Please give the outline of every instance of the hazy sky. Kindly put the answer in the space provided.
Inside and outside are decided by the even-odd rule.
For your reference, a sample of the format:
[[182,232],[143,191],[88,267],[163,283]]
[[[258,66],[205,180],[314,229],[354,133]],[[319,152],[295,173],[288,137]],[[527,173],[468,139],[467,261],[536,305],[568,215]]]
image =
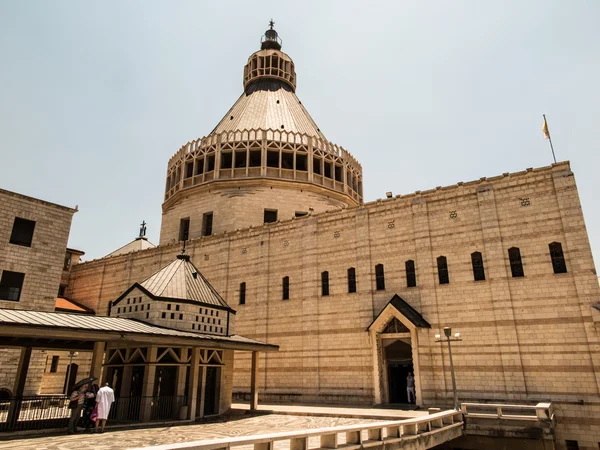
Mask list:
[[550,164],[553,158],[541,132],[542,114],[547,114],[558,160],[571,160],[596,261],[600,261],[600,209],[596,196],[600,187],[600,149],[597,129],[600,116],[600,1],[553,1],[314,1],[215,1],[0,1],[0,187],[80,209],[74,218],[69,245],[86,251],[86,260],[103,256],[135,238],[144,218],[151,242],[158,243],[167,161],[184,143],[208,134],[242,92],[242,72],[248,56],[257,49],[269,19],[273,16],[286,53],[294,59],[298,78],[297,94],[327,138],[349,150],[363,165],[365,201],[383,197],[386,191],[402,194]]

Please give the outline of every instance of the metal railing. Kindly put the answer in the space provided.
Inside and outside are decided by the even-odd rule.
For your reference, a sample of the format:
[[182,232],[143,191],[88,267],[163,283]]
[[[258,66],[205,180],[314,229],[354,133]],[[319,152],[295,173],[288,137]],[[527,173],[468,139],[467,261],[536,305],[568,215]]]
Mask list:
[[[66,428],[71,414],[68,396],[60,395],[35,395],[0,401],[0,431],[38,430],[56,428]],[[187,400],[186,396],[162,396],[160,397],[118,397],[113,404],[109,416],[110,422],[139,422],[185,420]]]
[[8,400],[0,401],[0,431],[9,431],[33,429],[41,429],[62,427],[66,427],[70,416],[70,411],[68,408],[68,397],[63,395],[38,395],[36,396],[25,396]]
[[327,449],[343,448],[348,449],[362,449],[369,448],[373,450],[385,449],[389,444],[400,444],[404,441],[410,441],[421,438],[437,445],[463,435],[462,427],[463,423],[461,411],[450,410],[417,418],[394,421],[378,422],[353,425],[273,433],[258,435],[235,437],[162,445],[151,447],[144,447],[144,450],[186,449],[203,450],[227,450],[234,447],[253,445],[254,450],[273,450],[276,442],[289,441],[289,449],[294,450],[305,450],[314,448]]
[[535,405],[501,404],[473,403],[461,403],[461,409],[465,418],[496,419],[522,421],[527,421],[550,422],[554,420],[554,411],[551,403],[539,403]]

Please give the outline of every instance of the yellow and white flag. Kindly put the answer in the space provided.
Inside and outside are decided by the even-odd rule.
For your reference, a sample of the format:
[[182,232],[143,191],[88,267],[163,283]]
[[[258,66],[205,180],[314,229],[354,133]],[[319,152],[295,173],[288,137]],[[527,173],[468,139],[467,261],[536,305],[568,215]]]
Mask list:
[[544,116],[544,121],[543,123],[542,130],[544,134],[545,139],[550,139],[550,136],[547,122],[545,117]]

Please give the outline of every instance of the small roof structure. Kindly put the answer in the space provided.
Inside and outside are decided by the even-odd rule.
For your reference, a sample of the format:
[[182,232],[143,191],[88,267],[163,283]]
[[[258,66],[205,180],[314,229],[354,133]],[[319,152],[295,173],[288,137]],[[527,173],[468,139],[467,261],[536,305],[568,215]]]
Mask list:
[[112,317],[103,317],[70,313],[4,309],[0,310],[0,346],[30,346],[40,348],[60,348],[62,344],[66,348],[88,350],[93,348],[93,343],[100,341],[123,344],[127,342],[170,345],[200,345],[218,349],[231,349],[245,351],[276,351],[280,347],[237,335],[225,336],[181,331],[149,324],[136,320]]
[[154,300],[170,300],[208,305],[236,313],[226,302],[194,265],[190,260],[189,255],[180,254],[170,263],[140,283],[135,283],[113,302],[115,306],[136,287]]
[[157,247],[149,241],[146,237],[137,237],[132,241],[120,248],[105,256],[107,257],[112,256],[116,256],[147,249],[153,248]]
[[395,310],[415,327],[420,328],[431,328],[431,325],[424,319],[422,315],[395,293],[392,298],[372,322],[366,330],[370,331],[374,324],[378,322],[380,317],[384,316],[388,316],[391,308]]
[[76,302],[62,297],[57,297],[55,303],[55,311],[64,312],[68,312],[84,314],[95,314],[95,312],[87,307]]

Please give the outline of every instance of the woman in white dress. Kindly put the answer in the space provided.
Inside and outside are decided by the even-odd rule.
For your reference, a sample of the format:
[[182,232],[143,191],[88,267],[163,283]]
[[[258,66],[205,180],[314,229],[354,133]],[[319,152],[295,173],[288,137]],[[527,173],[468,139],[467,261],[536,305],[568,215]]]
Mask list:
[[102,421],[100,434],[104,432],[104,429],[110,410],[112,404],[115,400],[114,395],[114,391],[109,387],[108,383],[104,383],[103,387],[99,389],[96,398],[97,415],[95,431],[98,432],[98,425]]

